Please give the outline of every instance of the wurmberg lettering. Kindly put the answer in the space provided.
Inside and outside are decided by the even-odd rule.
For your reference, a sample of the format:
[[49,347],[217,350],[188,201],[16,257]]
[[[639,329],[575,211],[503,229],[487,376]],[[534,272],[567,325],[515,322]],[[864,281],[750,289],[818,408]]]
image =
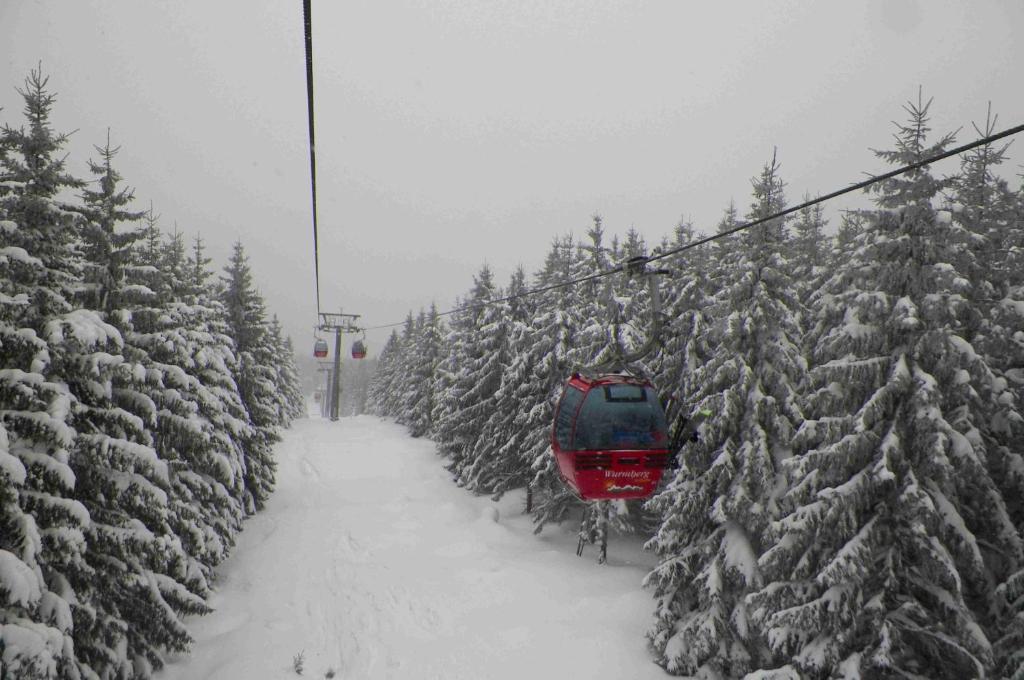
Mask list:
[[625,471],[605,470],[605,478],[618,478],[641,479],[648,479],[650,475],[650,471]]

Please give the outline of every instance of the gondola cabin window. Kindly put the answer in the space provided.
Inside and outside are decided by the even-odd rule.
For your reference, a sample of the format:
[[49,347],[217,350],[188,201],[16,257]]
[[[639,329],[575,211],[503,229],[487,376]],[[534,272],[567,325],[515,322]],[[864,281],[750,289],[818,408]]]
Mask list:
[[666,446],[667,423],[656,394],[651,387],[633,384],[606,384],[589,391],[577,418],[576,433],[573,450],[640,450],[661,449]]
[[583,401],[584,393],[579,389],[570,385],[566,387],[561,399],[557,413],[556,428],[556,439],[559,447],[566,450],[572,450],[573,424],[581,402]]

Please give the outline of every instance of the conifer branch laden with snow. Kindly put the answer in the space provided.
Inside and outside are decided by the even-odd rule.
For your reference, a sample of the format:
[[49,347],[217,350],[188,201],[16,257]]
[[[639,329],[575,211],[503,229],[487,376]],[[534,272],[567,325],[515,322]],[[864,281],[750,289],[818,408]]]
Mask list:
[[[646,366],[665,395],[671,419],[708,408],[713,414],[677,454],[680,468],[647,505],[618,503],[600,518],[612,529],[643,532],[662,560],[646,581],[656,599],[656,621],[647,633],[657,660],[671,673],[747,678],[1016,677],[1024,673],[1024,500],[1024,218],[1024,195],[996,174],[1007,148],[981,148],[965,156],[958,176],[940,180],[926,167],[886,181],[875,190],[877,208],[842,213],[831,237],[823,211],[813,209],[677,256],[663,297],[668,315],[663,345]],[[445,323],[433,313],[413,319],[387,343],[369,390],[369,409],[409,424],[417,436],[435,437],[458,483],[478,493],[500,494],[524,485],[538,531],[550,522],[579,521],[582,505],[560,480],[548,445],[554,401],[571,370],[598,360],[606,344],[608,300],[632,316],[643,316],[645,298],[618,281],[604,279],[484,307]],[[646,248],[635,231],[605,244],[603,221],[597,216],[585,242],[557,238],[531,284],[539,288],[604,269]],[[928,101],[909,102],[892,150],[877,152],[880,159],[899,165],[918,161],[950,144],[952,135],[929,141]],[[776,157],[754,179],[750,219],[770,215],[786,202]],[[481,276],[462,304],[503,297],[527,288],[521,275],[503,294]],[[720,233],[740,225],[739,210],[731,203],[717,227]],[[675,246],[694,239],[693,227],[684,219],[675,227]],[[599,541],[602,528],[591,521],[583,532]],[[978,133],[995,129],[991,115]]]
[[[163,235],[152,207],[146,214],[130,209],[133,193],[122,185],[110,136],[88,167],[97,179],[90,185],[67,172],[61,150],[67,138],[50,129],[49,117],[56,100],[42,72],[32,71],[21,90],[27,127],[2,127],[0,143],[0,463],[0,676],[47,680],[110,677],[151,678],[169,651],[186,651],[191,640],[183,617],[206,612],[214,567],[226,557],[246,516],[272,489],[272,441],[302,409],[290,346],[276,322],[229,306],[240,299],[244,310],[263,310],[259,295],[244,285],[228,288],[228,305],[209,293],[207,264],[198,241],[192,260],[186,257],[180,233]],[[246,326],[230,325],[240,315]],[[80,202],[67,198],[80,189]],[[143,229],[130,226],[142,216]]]

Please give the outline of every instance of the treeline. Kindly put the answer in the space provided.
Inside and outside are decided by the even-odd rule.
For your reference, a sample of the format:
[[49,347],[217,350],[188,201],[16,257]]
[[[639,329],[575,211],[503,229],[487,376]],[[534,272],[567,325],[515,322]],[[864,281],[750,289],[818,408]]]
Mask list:
[[[676,451],[679,467],[649,502],[599,502],[586,509],[582,537],[597,541],[609,527],[643,533],[661,560],[645,582],[656,599],[655,622],[646,633],[657,660],[671,673],[706,678],[1024,678],[1024,193],[997,175],[1007,148],[988,145],[966,153],[953,177],[937,177],[927,166],[873,186],[874,208],[843,214],[835,236],[828,236],[821,208],[810,208],[659,262],[673,271],[662,283],[668,319],[661,348],[642,363],[668,404],[670,421],[701,409],[714,414],[699,427],[699,438]],[[609,304],[618,305],[643,334],[649,299],[639,284],[616,275],[517,299],[520,292],[604,271],[648,248],[634,231],[608,244],[599,217],[583,240],[557,239],[530,284],[521,270],[501,289],[485,266],[447,324],[434,308],[409,319],[388,341],[368,397],[371,408],[436,441],[458,485],[491,495],[526,486],[536,526],[580,516],[584,509],[559,480],[549,445],[552,412],[565,378],[575,369],[601,361],[607,351]],[[875,153],[893,166],[908,165],[951,147],[952,135],[929,139],[928,103],[909,102],[907,122],[897,127],[894,148]],[[787,204],[779,165],[773,157],[754,179],[749,209],[727,208],[717,231],[774,214]],[[684,220],[651,254],[691,243],[698,235]]]
[[303,407],[291,346],[275,319],[269,319],[240,242],[219,280],[213,277],[199,237],[188,247],[180,233],[163,234],[152,211],[131,211],[132,196],[114,166],[117,151],[107,139],[89,163],[89,180],[69,174],[62,151],[67,137],[52,130],[49,117],[56,100],[41,72],[32,72],[19,92],[24,102],[24,124],[0,128],[0,633],[0,677],[26,679],[151,678],[166,652],[187,650],[190,638],[182,617],[207,612],[214,567],[228,555],[245,518],[262,507],[274,485],[273,443]]

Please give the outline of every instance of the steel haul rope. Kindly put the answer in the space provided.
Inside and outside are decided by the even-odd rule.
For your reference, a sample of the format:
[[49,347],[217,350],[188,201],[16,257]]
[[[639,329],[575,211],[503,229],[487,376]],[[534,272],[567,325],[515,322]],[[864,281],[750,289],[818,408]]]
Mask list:
[[1000,132],[950,150],[880,175],[872,176],[860,182],[789,208],[785,209],[763,218],[745,223],[720,233],[650,257],[648,261],[656,261],[674,255],[735,233],[796,212],[857,190],[863,189],[882,181],[926,166],[972,149],[1024,131],[1024,124]]
[[318,220],[316,178],[315,145],[313,70],[311,7],[311,0],[303,0],[304,31],[305,43],[308,125],[311,187],[312,198],[313,234],[317,312],[319,317],[320,307],[319,259],[318,248]]
[[[1024,124],[1022,124],[968,143],[936,155],[879,175],[874,175],[865,180],[756,220],[744,223],[726,231],[691,242],[679,247],[648,257],[647,262],[658,261],[697,247],[732,235],[736,233],[855,191],[869,187],[877,183],[979,147],[1019,133],[1024,132]],[[598,279],[625,271],[622,265],[607,270],[558,283],[542,286],[514,295],[495,299],[487,302],[459,307],[438,314],[438,316],[446,316],[472,310]],[[368,327],[363,330],[373,330],[391,328],[404,325],[405,321]]]

